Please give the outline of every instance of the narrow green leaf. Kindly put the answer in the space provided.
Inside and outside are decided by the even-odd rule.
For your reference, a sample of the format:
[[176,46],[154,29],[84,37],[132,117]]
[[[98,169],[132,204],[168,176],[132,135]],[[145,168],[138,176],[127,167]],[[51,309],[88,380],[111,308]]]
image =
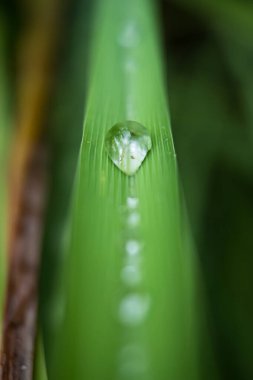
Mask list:
[[[171,132],[166,93],[164,89],[159,41],[157,32],[155,12],[151,2],[147,0],[133,1],[104,0],[100,2],[95,18],[90,67],[90,83],[74,200],[70,245],[65,267],[66,289],[66,301],[65,310],[55,351],[55,356],[50,373],[53,379],[148,379],[155,378],[160,380],[177,379],[201,379],[201,356],[199,352],[199,314],[196,299],[196,285],[197,269],[184,227],[179,196],[177,167]],[[105,146],[106,133],[116,124],[127,120],[135,121],[143,125],[151,134],[152,148],[134,176],[127,176],[118,169],[109,158]]]
[[48,379],[47,375],[45,359],[44,348],[41,333],[39,333],[36,344],[35,359],[34,370],[34,374],[33,379],[36,380],[46,380]]

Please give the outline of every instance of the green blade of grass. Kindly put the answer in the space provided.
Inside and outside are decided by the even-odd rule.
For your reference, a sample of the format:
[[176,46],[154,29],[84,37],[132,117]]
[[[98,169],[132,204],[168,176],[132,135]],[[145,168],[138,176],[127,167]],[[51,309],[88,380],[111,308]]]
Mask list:
[[[67,379],[148,379],[155,378],[160,380],[177,379],[200,379],[200,357],[198,349],[198,311],[195,301],[195,285],[196,268],[182,225],[176,160],[171,133],[166,94],[163,83],[162,66],[154,10],[149,0],[132,1],[105,0],[100,2],[95,18],[94,36],[90,70],[90,82],[83,136],[74,197],[70,244],[65,266],[66,292],[65,311],[55,349],[55,356],[50,371],[52,378]],[[153,148],[135,176],[129,178],[119,171],[108,158],[104,146],[105,133],[116,123],[125,120],[134,120],[144,125],[151,133]],[[124,275],[130,265],[139,275],[138,281],[132,282]],[[138,215],[134,226],[131,221],[132,215]],[[135,253],[129,248],[133,242],[135,247]]]
[[47,375],[46,364],[45,360],[44,347],[41,333],[39,332],[36,344],[35,355],[34,373],[33,378],[35,380],[46,380],[48,379]]

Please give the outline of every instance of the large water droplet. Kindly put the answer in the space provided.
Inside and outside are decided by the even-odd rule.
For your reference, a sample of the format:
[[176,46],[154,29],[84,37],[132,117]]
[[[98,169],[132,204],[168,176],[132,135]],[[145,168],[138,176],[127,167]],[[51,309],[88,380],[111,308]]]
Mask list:
[[148,130],[143,126],[139,123],[134,121],[127,121],[118,123],[111,128],[108,132],[106,136],[106,148],[110,158],[119,169],[128,175],[132,175],[138,170],[146,156],[152,145],[150,135]]

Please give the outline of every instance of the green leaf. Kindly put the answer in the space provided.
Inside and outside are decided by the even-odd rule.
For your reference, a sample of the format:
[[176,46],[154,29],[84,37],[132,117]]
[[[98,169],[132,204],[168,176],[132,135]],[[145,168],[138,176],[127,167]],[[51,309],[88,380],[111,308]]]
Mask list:
[[[148,379],[152,376],[160,380],[175,379],[201,379],[202,356],[199,351],[199,321],[201,317],[196,299],[197,263],[193,256],[181,211],[176,160],[171,132],[166,93],[164,89],[159,42],[157,32],[155,12],[150,1],[146,0],[133,1],[104,0],[100,2],[95,18],[90,67],[90,80],[83,136],[76,179],[71,225],[70,244],[65,263],[64,273],[66,294],[64,314],[59,326],[60,333],[55,346],[55,353],[49,371],[50,377],[60,379]],[[128,177],[119,170],[109,158],[105,149],[105,136],[114,124],[127,120],[139,122],[149,131],[152,141],[152,148],[135,175]]]
[[36,380],[46,380],[48,379],[47,374],[45,358],[44,352],[44,348],[42,339],[41,332],[39,332],[36,344],[35,357],[34,370],[34,374],[33,379]]

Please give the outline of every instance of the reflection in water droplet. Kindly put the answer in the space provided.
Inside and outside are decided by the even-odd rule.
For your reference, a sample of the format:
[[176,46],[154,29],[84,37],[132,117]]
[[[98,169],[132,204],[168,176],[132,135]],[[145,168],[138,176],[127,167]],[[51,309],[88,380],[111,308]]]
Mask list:
[[141,280],[141,274],[139,269],[138,266],[134,265],[127,265],[122,269],[121,276],[122,281],[126,284],[132,286],[137,285]]
[[109,156],[116,166],[127,175],[133,175],[138,170],[146,156],[152,145],[150,135],[147,129],[139,123],[134,121],[126,121],[124,122],[118,123],[111,128],[108,132],[106,136],[105,145]]
[[150,303],[149,297],[148,296],[144,296],[137,293],[133,293],[126,296],[121,302],[119,308],[119,317],[121,322],[126,325],[136,326],[143,322],[146,316],[149,309]]
[[140,243],[138,241],[134,240],[128,240],[126,243],[126,251],[129,255],[133,256],[138,254],[140,250],[141,246],[140,248]]
[[135,47],[139,44],[140,40],[140,33],[139,28],[135,21],[131,20],[125,24],[118,38],[118,41],[121,46],[127,48],[131,48]]

